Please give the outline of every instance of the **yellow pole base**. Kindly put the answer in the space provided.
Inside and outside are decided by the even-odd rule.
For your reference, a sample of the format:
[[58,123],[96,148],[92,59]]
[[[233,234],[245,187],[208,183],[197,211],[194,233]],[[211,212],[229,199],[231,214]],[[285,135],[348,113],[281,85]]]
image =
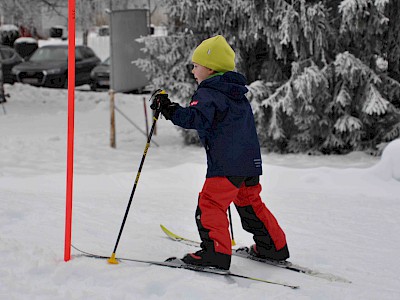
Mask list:
[[232,246],[235,246],[236,244],[235,240],[232,240]]
[[117,264],[119,263],[117,259],[115,257],[115,253],[112,253],[112,256],[108,259],[108,263],[113,264]]

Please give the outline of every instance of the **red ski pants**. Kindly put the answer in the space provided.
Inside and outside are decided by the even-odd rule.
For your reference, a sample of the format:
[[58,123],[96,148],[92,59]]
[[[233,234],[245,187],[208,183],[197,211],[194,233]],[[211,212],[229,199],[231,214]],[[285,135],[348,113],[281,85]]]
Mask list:
[[253,186],[248,186],[243,182],[239,189],[225,177],[213,177],[206,179],[202,190],[199,195],[198,208],[196,214],[196,221],[203,244],[212,243],[215,251],[216,252],[232,255],[231,244],[231,239],[229,231],[229,222],[227,216],[227,209],[233,201],[237,207],[251,206],[255,214],[254,218],[258,219],[264,225],[270,236],[277,250],[282,249],[286,244],[286,238],[284,233],[273,214],[267,208],[260,198],[261,186],[259,183]]

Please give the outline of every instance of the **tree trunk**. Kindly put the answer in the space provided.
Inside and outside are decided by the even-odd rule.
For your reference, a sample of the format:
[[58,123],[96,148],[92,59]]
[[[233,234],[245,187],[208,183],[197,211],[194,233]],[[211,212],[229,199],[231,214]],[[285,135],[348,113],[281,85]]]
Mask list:
[[88,33],[89,33],[88,29],[85,29],[83,32],[83,45],[87,46],[88,44]]

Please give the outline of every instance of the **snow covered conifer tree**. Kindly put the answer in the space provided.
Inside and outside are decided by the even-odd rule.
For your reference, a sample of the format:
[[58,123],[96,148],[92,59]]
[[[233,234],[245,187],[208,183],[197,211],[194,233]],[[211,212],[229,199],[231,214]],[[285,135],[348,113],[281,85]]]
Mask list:
[[[399,102],[395,96],[399,90],[399,83],[392,77],[396,72],[382,72],[375,62],[388,56],[393,50],[387,48],[385,40],[388,35],[399,43],[398,35],[394,34],[391,25],[399,16],[399,4],[394,1],[346,0],[327,3],[327,5],[337,5],[327,20],[329,25],[326,29],[326,42],[321,44],[330,46],[323,50],[321,57],[309,56],[311,68],[305,59],[292,63],[291,77],[286,81],[268,98],[252,97],[254,103],[265,109],[256,109],[256,113],[269,112],[263,116],[269,120],[267,134],[261,135],[262,143],[270,149],[285,152],[331,153],[346,153],[353,150],[367,150],[375,154],[382,147],[378,144],[387,142],[400,135],[399,129],[400,123]],[[307,28],[307,23],[300,19],[299,26]],[[386,17],[390,8],[392,19]],[[337,22],[336,17],[341,15],[341,22]],[[399,54],[391,54],[395,56],[399,62]]]
[[[400,16],[400,1],[388,0],[308,0],[287,1],[283,0],[221,1],[166,0],[170,18],[169,37],[144,38],[144,42],[151,59],[140,64],[154,72],[153,82],[169,89],[171,95],[187,101],[195,88],[188,66],[192,50],[205,38],[218,34],[224,35],[235,50],[237,57],[237,70],[247,77],[250,91],[248,95],[254,110],[256,123],[261,144],[271,151],[321,153],[346,153],[353,150],[367,150],[373,153],[380,149],[379,145],[399,136],[399,90],[400,34],[398,20]],[[376,63],[380,61],[389,61],[389,66],[386,70]],[[187,142],[195,140],[186,134]]]

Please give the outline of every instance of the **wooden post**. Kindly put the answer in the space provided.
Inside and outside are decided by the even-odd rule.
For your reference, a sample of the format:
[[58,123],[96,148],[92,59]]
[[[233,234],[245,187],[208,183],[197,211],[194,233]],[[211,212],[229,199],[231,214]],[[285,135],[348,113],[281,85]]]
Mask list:
[[2,62],[0,59],[0,102],[2,106],[3,110],[3,113],[6,114],[6,112],[4,104],[7,100],[6,101],[6,97],[4,89],[3,75],[2,66]]
[[3,78],[4,80],[3,73],[3,67],[2,62],[0,57],[0,103],[6,102],[6,98],[4,88],[4,83]]
[[110,145],[112,148],[116,148],[116,139],[115,120],[115,92],[112,90],[109,91],[110,99]]

